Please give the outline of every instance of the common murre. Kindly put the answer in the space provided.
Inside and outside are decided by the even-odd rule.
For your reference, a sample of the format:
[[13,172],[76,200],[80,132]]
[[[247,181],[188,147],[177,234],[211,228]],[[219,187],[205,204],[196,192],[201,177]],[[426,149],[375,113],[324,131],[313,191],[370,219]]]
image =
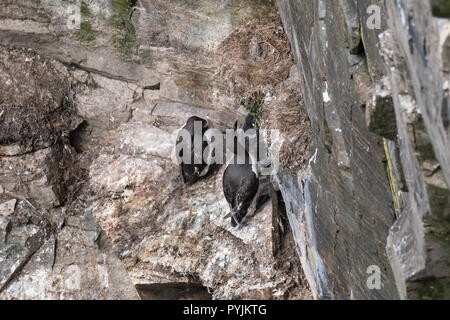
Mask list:
[[[259,187],[259,167],[258,160],[259,144],[259,134],[257,124],[253,116],[249,114],[246,118],[243,126],[241,132],[245,131],[244,140],[234,137],[233,150],[234,155],[224,172],[222,182],[224,195],[230,207],[230,212],[225,216],[231,218],[231,225],[235,227],[242,224],[245,218],[252,216],[256,211],[260,192]],[[240,154],[238,154],[238,143],[240,143],[242,148]],[[237,130],[237,121],[234,126],[235,133]],[[254,129],[253,133],[248,134],[250,129]]]
[[[182,160],[180,164],[180,172],[182,180],[185,184],[189,185],[193,184],[208,173],[211,165],[207,160],[203,158],[203,153],[209,144],[205,136],[205,132],[212,127],[211,122],[196,116],[192,116],[186,120],[185,124],[178,134],[176,145],[179,145],[183,143],[189,143],[190,154],[188,155],[183,154],[185,149],[181,149],[178,155]],[[190,139],[190,141],[183,141],[183,139]],[[210,153],[208,157],[209,159],[212,155]],[[196,148],[200,145],[201,149]],[[189,161],[185,161],[186,157]]]

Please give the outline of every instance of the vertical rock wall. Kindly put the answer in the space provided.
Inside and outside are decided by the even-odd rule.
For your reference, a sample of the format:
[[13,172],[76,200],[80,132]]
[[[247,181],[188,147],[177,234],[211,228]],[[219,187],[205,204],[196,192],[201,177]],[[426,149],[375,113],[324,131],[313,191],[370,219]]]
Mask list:
[[[399,157],[392,153],[402,164],[405,184],[403,193],[397,194],[398,202],[404,204],[399,218],[391,230],[388,243],[388,249],[399,291],[402,298],[429,299],[450,299],[449,283],[450,277],[449,263],[450,259],[450,166],[450,135],[448,119],[449,110],[450,52],[450,27],[449,2],[441,1],[386,1],[389,29],[381,38],[381,44],[391,84],[398,130]],[[394,176],[394,180],[401,181],[402,177]]]
[[[365,43],[368,54],[365,54],[361,36],[364,31],[359,22],[366,19],[364,1],[278,1],[281,15],[302,75],[302,88],[311,123],[312,139],[310,167],[296,177],[279,175],[280,188],[290,206],[290,221],[297,233],[298,245],[304,267],[317,297],[348,299],[370,298],[377,299],[398,297],[385,247],[389,229],[395,220],[388,180],[383,162],[385,157],[381,139],[366,128],[364,92],[379,71],[379,58],[376,54],[376,34],[366,32]],[[367,271],[370,266],[377,266],[381,271],[383,286],[378,290],[370,290],[367,286]],[[369,72],[368,60],[371,67]]]
[[[305,272],[316,296],[341,299],[350,298],[432,298],[447,297],[449,252],[448,223],[448,118],[448,36],[449,20],[445,19],[446,1],[320,1],[278,0],[278,7],[303,79],[302,87],[311,122],[313,142],[309,169],[298,172],[297,177],[282,174],[278,175],[278,182],[288,205],[289,216]],[[381,271],[381,284],[379,288],[373,276]]]

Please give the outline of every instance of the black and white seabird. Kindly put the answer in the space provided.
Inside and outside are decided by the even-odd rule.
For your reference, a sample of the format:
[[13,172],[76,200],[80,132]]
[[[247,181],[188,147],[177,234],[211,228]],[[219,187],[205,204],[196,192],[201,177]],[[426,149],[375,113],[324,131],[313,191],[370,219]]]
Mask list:
[[[223,191],[230,208],[230,212],[226,217],[231,217],[231,224],[233,227],[240,226],[245,220],[256,212],[261,192],[259,180],[258,160],[257,155],[249,156],[249,141],[245,141],[244,154],[245,152],[245,160],[243,164],[237,161],[237,147],[238,139],[234,139],[234,157],[228,165],[223,174]],[[251,115],[247,115],[243,128],[244,132],[250,129],[255,129],[258,136],[258,128],[255,120]],[[234,129],[237,130],[237,123],[235,123]],[[253,141],[259,142],[258,139]]]
[[248,130],[249,129],[254,129],[258,130],[257,122],[255,118],[251,114],[247,114],[244,124],[242,128],[244,132]]
[[[182,129],[186,130],[189,132],[191,140],[190,160],[189,163],[184,163],[183,160],[180,164],[181,177],[184,183],[188,185],[191,185],[207,174],[210,168],[210,164],[207,163],[203,157],[203,153],[209,144],[205,138],[205,132],[212,127],[211,123],[204,119],[200,118],[196,116],[191,116],[186,122],[186,123]],[[202,148],[196,152],[194,145],[195,135],[194,128],[195,130],[195,122],[201,123],[201,137],[197,137],[198,141],[202,141]],[[177,144],[181,143],[183,138],[178,134]],[[183,148],[179,154],[180,158],[183,158]],[[197,159],[201,159],[201,161],[194,161]]]
[[226,217],[230,216],[231,220],[231,225],[234,227],[241,224],[246,216],[251,216],[256,209],[256,197],[258,192],[259,180],[250,163],[242,164],[230,163],[224,171],[223,180],[223,191],[226,199],[230,207],[230,212]]

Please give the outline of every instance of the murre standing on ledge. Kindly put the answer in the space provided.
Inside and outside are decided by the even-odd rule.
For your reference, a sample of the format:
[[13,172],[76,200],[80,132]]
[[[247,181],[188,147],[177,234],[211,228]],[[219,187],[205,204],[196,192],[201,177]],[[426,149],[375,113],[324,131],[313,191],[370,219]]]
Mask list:
[[[208,129],[212,128],[212,124],[207,120],[192,115],[186,122],[182,129],[184,129],[184,133],[189,133],[187,139],[190,139],[190,157],[187,157],[190,161],[181,161],[180,166],[181,175],[183,182],[187,185],[191,185],[207,174],[210,168],[210,164],[203,158],[203,153],[209,144],[205,138],[205,133]],[[183,136],[180,131],[177,138],[177,145],[183,144]],[[185,159],[184,149],[181,149],[178,155],[181,159]],[[210,153],[207,157],[211,157]],[[201,149],[198,147],[201,146]]]
[[[257,209],[259,182],[259,173],[257,167],[257,155],[252,155],[249,153],[250,143],[255,143],[255,140],[249,141],[245,140],[245,146],[243,151],[243,159],[239,159],[242,155],[237,154],[237,140],[235,137],[234,142],[234,154],[233,158],[225,170],[223,176],[223,189],[224,195],[230,207],[230,213],[225,216],[231,218],[232,227],[241,226],[245,219],[253,215]],[[243,128],[244,132],[250,129],[257,129],[255,120],[251,115],[247,115]],[[237,122],[234,127],[235,131],[237,130]]]

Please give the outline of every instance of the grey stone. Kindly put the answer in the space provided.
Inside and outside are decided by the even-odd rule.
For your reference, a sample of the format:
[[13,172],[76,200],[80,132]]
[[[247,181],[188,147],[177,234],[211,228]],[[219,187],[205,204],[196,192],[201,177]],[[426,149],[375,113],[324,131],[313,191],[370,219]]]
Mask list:
[[0,243],[3,244],[6,240],[6,236],[10,230],[11,225],[10,223],[10,219],[2,216],[0,218]]
[[108,246],[104,247],[98,244],[104,241],[99,239],[100,235],[93,219],[88,214],[83,217],[72,217],[67,225],[54,236],[51,236],[33,256],[13,282],[0,295],[1,299],[19,299],[23,300],[38,299],[76,299],[80,300],[91,299],[138,299],[137,293],[121,263]]
[[[382,38],[387,72],[391,79],[398,131],[400,155],[408,193],[405,194],[406,207],[391,229],[387,248],[393,268],[397,285],[402,298],[419,299],[444,299],[450,297],[447,288],[449,270],[446,262],[450,259],[448,251],[449,241],[445,235],[448,229],[447,213],[450,205],[449,199],[450,193],[448,185],[449,141],[448,130],[445,125],[446,121],[448,71],[446,69],[446,38],[450,29],[450,21],[433,18],[428,2],[412,3],[400,1],[395,5],[386,3],[391,33]],[[402,18],[406,12],[415,23],[405,29],[407,21]],[[391,53],[386,56],[385,50]]]
[[6,217],[7,216],[12,215],[10,214],[14,213],[15,207],[17,201],[16,199],[13,199],[9,200],[0,204],[0,214]]
[[[0,74],[2,78],[1,115],[2,135],[0,139],[0,178],[2,182],[0,200],[0,299],[137,299],[138,295],[123,266],[109,247],[91,214],[81,212],[83,217],[73,216],[80,207],[68,199],[77,185],[73,179],[84,174],[75,163],[76,152],[70,145],[69,136],[80,124],[81,118],[76,115],[73,107],[70,74],[65,67],[55,61],[43,58],[31,50],[12,50],[0,48],[1,61]],[[89,77],[82,73],[77,81],[90,81]]]
[[10,284],[18,272],[20,272],[32,254],[40,247],[44,240],[45,235],[45,231],[36,226],[30,225],[13,227],[7,232],[8,236],[6,242],[0,245],[0,291],[3,291],[8,284]]
[[[383,30],[370,30],[364,23],[359,25],[357,21],[367,21],[366,8],[374,1],[344,1],[340,2],[326,1],[321,2],[325,16],[318,20],[312,19],[319,8],[318,1],[277,1],[277,3],[302,77],[302,86],[305,102],[311,122],[312,137],[310,169],[300,172],[298,177],[286,175],[278,176],[280,189],[286,199],[288,215],[292,226],[302,264],[314,294],[316,298],[355,299],[393,299],[398,297],[393,274],[384,249],[389,229],[394,221],[394,215],[391,204],[392,200],[383,161],[384,151],[379,139],[366,128],[364,104],[369,96],[361,81],[356,81],[362,78],[377,79],[383,74],[383,61],[377,50],[378,34]],[[371,265],[377,265],[382,271],[382,286],[380,290],[370,290],[366,284],[368,276],[367,271]],[[365,55],[365,60],[360,68],[353,67],[354,54]],[[358,50],[354,48],[361,44],[356,33],[361,27],[363,31],[360,36],[365,46]]]

